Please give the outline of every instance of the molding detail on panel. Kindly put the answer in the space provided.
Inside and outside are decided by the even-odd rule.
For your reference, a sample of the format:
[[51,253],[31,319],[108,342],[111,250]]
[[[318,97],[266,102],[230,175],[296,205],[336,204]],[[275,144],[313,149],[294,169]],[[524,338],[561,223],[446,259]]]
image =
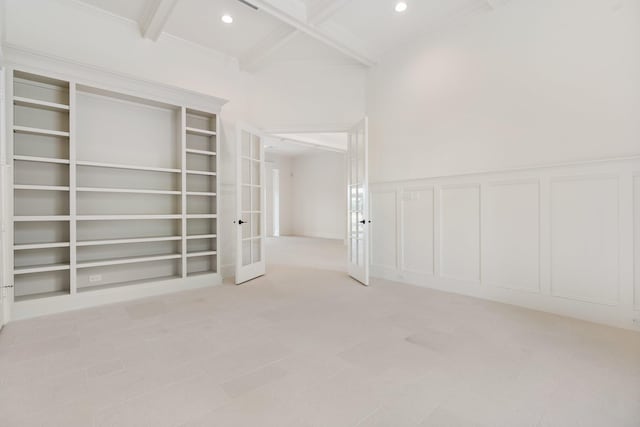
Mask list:
[[[440,277],[458,280],[469,282],[480,282],[481,278],[481,197],[481,184],[452,184],[440,187],[440,221],[439,225],[440,245]],[[459,192],[458,196],[447,201],[446,193]],[[452,207],[452,212],[447,211],[449,203],[458,204]],[[468,194],[462,194],[466,190],[473,190]],[[454,222],[448,226],[449,218]],[[449,270],[459,268],[459,272]],[[463,200],[466,197],[472,197],[472,199]]]
[[[397,235],[387,231],[379,244],[402,250],[397,268],[372,264],[372,271],[375,277],[506,303],[607,324],[628,329],[638,330],[637,319],[640,308],[640,156],[620,159],[607,159],[576,164],[470,174],[371,184],[371,192],[397,192]],[[414,274],[402,256],[421,260],[423,248],[431,245],[427,233],[414,245],[407,243],[408,232],[414,237],[415,226],[406,227],[407,215],[402,211],[411,191],[433,188],[435,193],[435,275]],[[445,247],[455,257],[467,259],[466,253],[472,253],[456,241],[466,242],[464,233],[438,234],[444,224],[469,224],[472,220],[480,222],[479,253],[481,281],[444,277],[438,269],[442,261],[438,257]],[[446,206],[440,206],[442,190],[447,197],[455,194],[454,189],[467,189]],[[429,223],[430,205],[425,204],[414,214]],[[568,254],[566,260],[558,258],[560,248]],[[375,220],[372,225],[372,234],[382,224]],[[479,210],[473,195],[479,190]],[[551,288],[552,273],[555,280]]]
[[[587,176],[552,177],[550,193],[551,227],[550,267],[551,291],[553,296],[606,305],[618,305],[620,293],[619,252],[619,177],[610,175],[585,175]],[[615,283],[615,290],[607,289]]]
[[523,179],[521,180],[495,181],[487,183],[482,199],[482,269],[482,279],[483,283],[509,289],[537,293],[541,291],[540,274],[540,184],[538,179]]
[[[370,252],[371,262],[375,269],[387,270],[391,269],[394,270],[398,268],[398,244],[396,236],[398,236],[398,224],[397,211],[398,193],[394,190],[379,190],[370,192],[370,207],[371,211],[370,216],[378,226],[371,229],[371,248],[386,249],[385,252],[379,252],[374,249]],[[393,245],[388,245],[382,244],[389,235],[393,236]],[[385,196],[390,200],[382,200]],[[385,228],[380,228],[383,224]]]
[[[434,186],[411,186],[402,188],[400,208],[400,216],[401,220],[399,225],[400,233],[400,267],[402,271],[418,277],[425,276],[433,276],[435,272],[435,217],[436,213],[435,190]],[[412,239],[417,239],[413,245],[420,245],[421,237],[426,237],[426,243],[417,250],[419,256],[413,257],[415,262],[409,261],[411,249],[407,246]],[[412,202],[421,202],[426,204],[427,209],[423,211],[418,210],[423,206],[417,205],[418,211],[410,215],[409,206]],[[419,269],[422,260],[426,269]],[[411,218],[416,222],[411,224]]]

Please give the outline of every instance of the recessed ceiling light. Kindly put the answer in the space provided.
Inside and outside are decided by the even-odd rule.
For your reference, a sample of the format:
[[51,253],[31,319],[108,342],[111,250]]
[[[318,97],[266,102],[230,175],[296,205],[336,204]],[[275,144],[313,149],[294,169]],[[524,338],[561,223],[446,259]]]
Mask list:
[[406,2],[401,1],[395,4],[395,11],[399,13],[401,13],[407,10],[408,6]]
[[230,15],[226,14],[221,17],[222,22],[226,24],[230,24],[233,23],[233,17]]

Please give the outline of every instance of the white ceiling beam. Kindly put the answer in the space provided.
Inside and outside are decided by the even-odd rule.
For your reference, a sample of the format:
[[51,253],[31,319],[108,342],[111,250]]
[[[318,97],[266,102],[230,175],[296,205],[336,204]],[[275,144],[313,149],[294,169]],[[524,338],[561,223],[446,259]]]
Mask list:
[[375,65],[375,61],[361,53],[321,31],[307,21],[301,19],[275,6],[268,1],[260,0],[252,0],[251,3],[258,7],[262,11],[292,27],[296,30],[309,36],[335,49],[365,66],[370,67]]
[[178,0],[150,0],[145,14],[140,25],[142,36],[153,41],[157,41],[165,26]]

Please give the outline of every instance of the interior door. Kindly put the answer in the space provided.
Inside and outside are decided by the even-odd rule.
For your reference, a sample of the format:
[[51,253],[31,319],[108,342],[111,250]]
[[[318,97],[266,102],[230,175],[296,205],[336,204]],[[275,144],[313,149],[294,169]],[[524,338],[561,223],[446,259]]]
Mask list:
[[368,217],[369,208],[368,195],[368,120],[366,117],[348,132],[348,177],[347,181],[348,201],[348,273],[352,277],[365,285],[369,286],[369,230],[371,222]]
[[264,182],[265,170],[262,137],[257,130],[245,125],[238,125],[238,137],[239,145],[237,151],[236,218],[234,222],[236,226],[236,272],[235,276],[236,284],[240,284],[265,274],[266,267],[264,246],[266,234],[265,201],[265,187]]

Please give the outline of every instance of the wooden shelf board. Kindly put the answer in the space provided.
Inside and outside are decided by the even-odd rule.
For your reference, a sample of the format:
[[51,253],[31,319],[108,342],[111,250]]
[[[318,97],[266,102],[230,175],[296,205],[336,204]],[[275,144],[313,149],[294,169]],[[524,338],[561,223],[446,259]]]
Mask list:
[[169,255],[146,256],[144,257],[127,257],[93,261],[81,262],[77,263],[77,269],[89,268],[96,267],[106,266],[127,264],[148,262],[175,259],[181,258],[183,256],[180,254],[171,254]]
[[14,155],[14,161],[27,161],[36,162],[51,163],[64,164],[68,164],[71,162],[67,159],[61,159],[44,157],[40,157],[20,155]]
[[186,127],[185,129],[186,133],[199,135],[206,136],[214,136],[218,133],[217,132],[204,129],[197,128],[191,127]]
[[200,276],[217,274],[217,272],[213,270],[209,270],[205,271],[188,272],[186,277],[191,277]]
[[217,255],[217,251],[199,251],[201,252],[197,252],[187,253],[186,257],[188,258],[199,257],[210,256]]
[[204,171],[190,170],[186,170],[187,175],[188,174],[197,175],[211,176],[215,176],[218,174],[215,172]]
[[187,219],[202,219],[217,218],[217,215],[215,214],[189,214],[188,216],[187,214]]
[[27,250],[37,249],[60,248],[69,247],[71,243],[67,242],[57,242],[53,243],[46,243],[24,244],[18,244],[13,247],[14,251]]
[[183,238],[180,236],[168,236],[164,237],[159,237],[137,238],[112,239],[108,240],[101,240],[79,241],[75,244],[79,247],[91,246],[114,245],[120,244],[143,243],[153,242],[172,241],[177,241]]
[[39,108],[54,111],[69,111],[70,109],[69,105],[62,104],[45,101],[34,99],[24,97],[14,96],[14,105]]
[[171,214],[169,215],[78,215],[76,220],[83,221],[92,221],[125,220],[150,220],[173,219],[181,219],[183,215],[179,214]]
[[217,234],[206,234],[204,235],[190,235],[185,238],[188,240],[207,239],[217,238]]
[[188,153],[193,154],[198,154],[212,156],[216,156],[217,154],[216,152],[212,151],[201,150],[195,149],[191,149],[187,148],[185,151]]
[[14,222],[36,222],[41,221],[39,222],[58,221],[69,221],[71,217],[63,215],[55,215],[51,216],[13,216]]
[[79,166],[84,166],[105,168],[122,169],[142,171],[158,172],[175,173],[181,173],[181,169],[166,168],[143,166],[117,164],[97,162],[87,161],[80,161],[80,160],[75,163]]
[[210,197],[217,196],[217,193],[213,192],[187,192],[186,194],[189,196],[208,196]]
[[85,187],[78,187],[77,190],[79,192],[89,192],[112,193],[144,194],[167,195],[179,195],[182,193],[180,191],[166,190],[152,190],[138,189],[116,188]]
[[28,190],[51,191],[69,191],[69,186],[59,186],[37,185],[30,185],[16,184],[14,186],[14,190]]
[[70,137],[70,132],[50,130],[37,128],[24,126],[13,126],[13,132],[39,135],[53,136]]
[[36,265],[34,266],[16,267],[14,270],[14,275],[18,275],[25,274],[46,272],[66,270],[70,268],[69,264],[62,263],[60,264]]

